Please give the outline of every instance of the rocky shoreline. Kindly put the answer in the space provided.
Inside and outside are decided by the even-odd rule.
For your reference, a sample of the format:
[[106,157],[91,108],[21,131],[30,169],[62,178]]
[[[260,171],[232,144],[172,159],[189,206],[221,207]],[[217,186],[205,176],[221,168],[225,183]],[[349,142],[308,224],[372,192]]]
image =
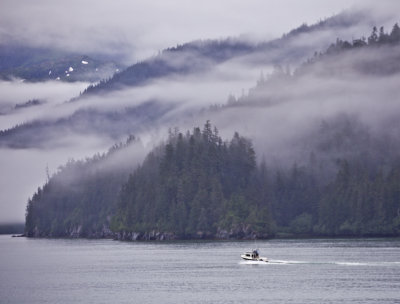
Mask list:
[[66,238],[81,238],[100,239],[104,238],[125,241],[161,241],[184,240],[202,240],[200,239],[209,240],[241,240],[264,239],[268,239],[274,237],[271,235],[257,232],[251,229],[250,225],[242,224],[230,229],[226,229],[218,228],[216,233],[212,233],[207,231],[198,231],[194,234],[182,235],[174,232],[151,230],[153,231],[144,232],[126,231],[114,232],[108,227],[104,225],[100,231],[94,231],[90,233],[84,232],[81,225],[72,227],[62,235],[53,235],[49,233],[40,232],[36,227],[32,233],[27,233],[24,236],[35,238],[55,238],[59,237]]

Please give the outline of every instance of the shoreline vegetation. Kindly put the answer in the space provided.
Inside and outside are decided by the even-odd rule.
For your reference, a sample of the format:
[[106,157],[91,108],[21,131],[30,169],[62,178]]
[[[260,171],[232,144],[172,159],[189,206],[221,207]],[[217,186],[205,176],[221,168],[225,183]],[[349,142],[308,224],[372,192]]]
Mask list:
[[14,237],[23,237],[33,239],[49,239],[72,240],[76,239],[97,240],[110,240],[126,242],[158,242],[162,243],[167,242],[202,242],[200,241],[209,242],[241,242],[277,240],[336,240],[350,240],[357,239],[361,240],[374,239],[399,239],[400,236],[386,235],[316,235],[312,234],[304,235],[299,235],[287,233],[277,233],[276,235],[266,238],[229,238],[225,239],[217,238],[190,238],[158,239],[154,238],[148,239],[138,239],[134,240],[130,239],[122,239],[115,236],[93,237],[71,237],[67,236],[53,237],[48,236],[32,237],[28,236],[24,233],[1,233],[0,235]]

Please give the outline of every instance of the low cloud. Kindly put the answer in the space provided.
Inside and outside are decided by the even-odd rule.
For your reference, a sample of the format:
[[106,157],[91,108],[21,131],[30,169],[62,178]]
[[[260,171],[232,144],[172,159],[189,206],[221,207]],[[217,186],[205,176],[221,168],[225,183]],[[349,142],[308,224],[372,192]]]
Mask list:
[[[57,81],[53,81],[34,83],[25,82],[19,79],[12,81],[0,81],[0,111],[3,115],[0,116],[0,129],[4,130],[26,122],[41,118],[47,114],[53,113],[55,108],[59,105],[67,101],[71,98],[76,96],[88,86],[88,83],[77,82],[69,83]],[[34,99],[36,99],[42,102],[40,105],[15,109],[16,104],[20,105]]]
[[[66,119],[79,112],[92,110],[107,114],[124,111],[128,108],[140,107],[150,100],[168,108],[156,121],[128,121],[138,128],[130,131],[142,140],[144,148],[123,152],[135,156],[134,161],[139,163],[147,151],[166,138],[168,128],[179,127],[182,131],[203,125],[207,119],[218,127],[222,136],[228,140],[235,130],[252,139],[260,157],[264,156],[269,160],[296,161],[304,159],[313,147],[315,138],[309,138],[324,120],[330,120],[343,113],[355,116],[376,138],[384,133],[395,136],[400,129],[396,115],[399,111],[398,92],[399,75],[395,73],[386,76],[362,73],[350,64],[362,59],[369,61],[368,54],[344,56],[338,64],[350,67],[342,73],[329,76],[319,74],[327,66],[315,67],[294,81],[275,81],[259,90],[247,90],[255,85],[262,71],[266,76],[273,71],[275,62],[286,58],[292,69],[315,51],[324,50],[329,42],[334,42],[336,38],[349,39],[370,32],[369,24],[355,26],[345,31],[341,29],[302,35],[299,39],[292,41],[283,57],[281,49],[267,53],[260,52],[257,56],[241,57],[216,65],[212,69],[187,75],[160,78],[134,88],[126,88],[100,96],[89,96],[74,102],[64,102],[75,96],[88,85],[83,83],[72,84],[53,82],[40,83],[0,82],[0,111],[7,111],[6,115],[0,116],[0,129],[6,129],[26,121]],[[188,5],[178,1],[168,1],[145,18],[136,19],[132,16],[151,9],[150,5],[139,0],[134,8],[127,1],[107,12],[108,6],[102,2],[74,2],[67,8],[63,8],[62,16],[56,15],[58,5],[51,1],[40,0],[41,4],[26,2],[24,13],[19,11],[20,5],[13,1],[5,1],[8,10],[0,12],[0,41],[9,41],[5,32],[15,34],[15,38],[42,45],[54,45],[58,47],[92,51],[101,48],[110,53],[121,43],[129,49],[134,48],[134,57],[146,56],[163,47],[198,38],[217,38],[257,29],[259,35],[277,35],[274,31],[265,28],[266,10],[262,1],[242,3],[224,1],[213,6],[206,2],[200,6],[199,17],[185,27],[184,22],[191,14],[181,18],[176,13],[163,20],[164,9],[176,11]],[[45,169],[48,164],[51,172],[70,158],[80,159],[100,151],[105,151],[117,141],[105,135],[100,128],[95,132],[78,132],[93,122],[88,120],[86,125],[76,127],[55,135],[39,149],[0,149],[0,166],[6,174],[0,175],[1,203],[4,208],[0,221],[23,220],[26,200],[46,179]],[[219,30],[215,32],[216,19],[221,25],[221,5],[244,8],[242,13],[227,14],[228,22]],[[46,100],[44,104],[7,113],[15,104],[25,102],[34,98]],[[215,110],[207,110],[210,106],[225,103],[230,93],[243,103]],[[390,12],[378,9],[374,12],[382,22],[373,25],[389,27]],[[214,15],[210,22],[203,23],[203,31],[193,29],[207,14],[209,8]],[[122,153],[111,159],[107,166],[119,166],[127,157]],[[293,27],[287,23],[280,24],[278,15],[275,19],[279,35]],[[303,6],[317,5],[315,13],[324,17],[321,1],[309,1]],[[249,16],[258,12],[248,26],[238,20],[244,15]],[[293,19],[295,26],[314,17],[297,14],[303,20]],[[302,49],[295,61],[289,51]],[[30,14],[33,19],[28,22],[24,22],[25,14]],[[270,12],[278,5],[278,1],[272,1]],[[148,20],[157,20],[162,20],[152,27]],[[344,7],[344,2],[336,1],[335,7]],[[393,56],[389,50],[381,56]],[[391,8],[397,7],[396,2],[390,2]],[[168,39],[170,32],[177,35]],[[39,37],[36,42],[28,37]],[[117,18],[122,6],[124,12]],[[300,5],[293,1],[292,6]],[[332,14],[338,11],[332,8]],[[103,14],[104,18],[96,17]]]
[[95,139],[91,140],[87,138],[83,139],[78,143],[74,137],[75,143],[68,149],[50,149],[46,150],[40,149],[17,149],[0,148],[0,166],[2,170],[2,174],[0,174],[0,181],[1,195],[0,202],[2,207],[2,211],[0,215],[0,222],[20,222],[24,220],[25,210],[28,197],[31,197],[36,190],[44,184],[47,178],[46,169],[48,167],[50,175],[54,173],[60,165],[65,163],[70,159],[81,159],[89,155],[92,155],[100,151],[104,151],[104,146],[94,144]]
[[[219,127],[222,134],[232,134],[233,130],[237,130],[254,141],[258,154],[266,156],[269,160],[273,159],[288,163],[307,161],[310,152],[315,148],[319,138],[312,137],[318,135],[318,130],[324,121],[335,121],[337,117],[344,114],[353,119],[355,124],[361,124],[363,130],[374,140],[384,137],[390,137],[395,140],[400,131],[400,126],[398,122],[398,115],[400,108],[399,98],[397,92],[400,79],[399,69],[396,73],[379,73],[375,70],[367,71],[358,69],[357,62],[362,62],[366,66],[370,63],[378,63],[380,56],[385,59],[380,62],[383,72],[388,63],[394,61],[398,53],[398,47],[394,48],[381,48],[374,50],[361,50],[341,54],[332,61],[326,60],[309,68],[306,74],[297,76],[293,79],[278,81],[260,88],[253,92],[239,104],[215,113],[210,112],[197,120],[198,125],[206,118],[211,120]],[[363,147],[353,147],[362,151],[368,143]],[[379,152],[370,150],[371,154]],[[385,151],[392,152],[397,150],[392,146],[393,151]]]

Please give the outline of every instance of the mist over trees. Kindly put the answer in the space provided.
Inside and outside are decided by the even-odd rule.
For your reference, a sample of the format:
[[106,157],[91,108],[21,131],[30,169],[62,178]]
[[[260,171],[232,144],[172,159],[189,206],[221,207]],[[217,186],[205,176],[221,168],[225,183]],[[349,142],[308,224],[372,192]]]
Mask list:
[[295,164],[288,170],[275,169],[264,162],[257,164],[255,152],[250,141],[236,133],[230,141],[224,142],[208,121],[201,132],[200,127],[184,134],[177,131],[171,132],[168,141],[151,152],[142,164],[127,178],[128,170],[103,172],[95,170],[97,163],[106,156],[96,157],[85,162],[70,162],[41,189],[40,188],[27,205],[26,232],[27,236],[116,237],[123,239],[230,238],[265,238],[285,234],[337,236],[394,236],[400,234],[400,157],[393,162],[382,166],[364,157],[337,160],[337,169],[334,179],[326,183],[320,166],[312,155],[307,165],[299,166]]
[[[166,142],[154,148],[141,165],[135,169],[126,162],[126,170],[95,171],[107,156],[69,164],[37,191],[27,205],[26,232],[27,236],[114,237],[128,240],[194,238],[263,238],[284,235],[363,236],[400,236],[400,159],[397,114],[378,117],[373,129],[367,118],[343,111],[317,120],[296,137],[296,141],[277,152],[288,154],[277,161],[268,155],[274,146],[253,146],[253,141],[236,133],[228,142],[220,136],[220,132],[207,121],[204,127],[181,133],[177,130],[171,131]],[[220,118],[236,109],[243,109],[242,119],[249,109],[263,113],[296,98],[311,98],[312,94],[302,92],[310,89],[309,82],[320,89],[314,97],[323,101],[335,95],[334,101],[347,98],[346,92],[328,91],[324,86],[335,84],[339,78],[348,77],[352,80],[363,74],[372,83],[380,76],[390,77],[400,71],[398,64],[399,28],[396,23],[390,33],[374,28],[370,36],[349,42],[338,40],[322,53],[318,53],[293,72],[278,67],[268,78],[261,77],[256,86],[240,98],[231,97],[226,105],[213,107],[201,113],[201,117]],[[379,101],[383,112],[388,101],[397,101],[392,94],[380,95],[384,100],[371,99],[376,105]],[[261,129],[258,136],[273,136],[273,131]],[[332,81],[325,83],[317,81],[318,77]],[[115,147],[116,153],[123,147]]]
[[[118,192],[130,173],[134,168],[134,164],[129,154],[134,152],[129,150],[134,145],[141,143],[131,135],[126,142],[111,147],[107,153],[99,154],[85,160],[70,160],[53,175],[48,177],[46,184],[38,189],[28,203],[26,211],[26,220],[25,231],[28,236],[49,236],[53,237],[70,236],[74,237],[81,236],[103,237],[109,234],[109,223],[111,215],[115,212],[115,202]],[[116,153],[128,151],[127,164],[112,160]]]
[[110,77],[88,87],[82,94],[95,94],[120,89],[127,86],[135,86],[167,76],[187,75],[209,70],[216,65],[235,59],[249,60],[250,64],[260,65],[265,64],[295,64],[309,56],[309,52],[316,47],[316,43],[322,43],[315,39],[313,45],[307,44],[307,37],[302,37],[302,35],[318,36],[325,31],[338,30],[344,30],[349,27],[357,25],[361,20],[367,18],[363,12],[344,12],[311,25],[303,24],[280,38],[262,42],[256,42],[244,39],[232,38],[213,40],[199,40],[186,43],[162,50],[156,55],[148,59],[136,63]]
[[114,142],[118,141],[133,130],[139,132],[157,119],[171,110],[171,105],[153,101],[149,101],[136,106],[128,107],[121,111],[103,111],[91,108],[80,109],[69,116],[51,120],[38,120],[18,125],[12,128],[4,130],[0,130],[0,146],[16,148],[43,147],[47,146],[48,142],[57,141],[61,134],[66,138],[70,134],[77,134],[89,136],[95,134],[101,133],[101,136],[110,139]]
[[[330,41],[332,33],[343,33],[350,27],[357,26],[366,16],[360,13],[351,13],[347,12],[328,18],[313,25],[303,25],[278,39],[259,42],[236,38],[194,41],[163,50],[157,55],[136,63],[105,79],[82,90],[82,94],[51,111],[67,113],[57,119],[49,115],[34,115],[9,125],[0,132],[0,146],[14,148],[42,147],[50,144],[59,137],[80,134],[103,136],[116,142],[132,133],[136,134],[153,126],[145,119],[147,115],[157,122],[162,121],[170,126],[177,120],[181,120],[188,113],[177,113],[175,117],[165,115],[176,106],[175,102],[181,98],[179,91],[196,90],[190,96],[186,96],[187,110],[192,115],[197,115],[198,107],[192,99],[199,99],[205,92],[198,92],[199,83],[206,81],[210,82],[208,91],[212,92],[224,86],[225,79],[221,79],[221,71],[227,73],[223,77],[231,81],[233,77],[247,78],[248,70],[257,69],[256,75],[259,71],[272,65],[297,65],[309,57],[315,49],[325,48]],[[97,63],[88,57],[79,57],[74,64],[63,65],[62,73],[71,66],[74,70],[67,79],[72,77],[74,73],[78,72],[77,65],[81,68],[95,67]],[[211,101],[206,99],[214,99],[219,105],[231,90],[242,90],[242,84],[235,84],[228,87],[217,99],[213,97],[201,100],[204,105]],[[186,88],[177,88],[174,92],[168,91],[168,87],[187,81]],[[157,86],[162,88],[157,94],[148,91]],[[202,117],[196,124],[201,123],[211,117]],[[253,82],[253,75],[248,82],[245,87],[251,86]],[[21,60],[35,60],[26,56],[26,52]],[[124,105],[118,104],[118,100],[124,100]],[[56,75],[55,70],[51,73],[51,79]],[[47,53],[38,51],[45,58]],[[44,109],[43,113],[49,113],[50,109]],[[33,111],[24,108],[28,114]],[[139,92],[142,88],[147,93]],[[160,110],[154,108],[155,103]],[[82,65],[82,60],[88,63]],[[137,105],[139,99],[142,105]],[[133,94],[138,93],[138,98]],[[75,106],[75,111],[70,111]],[[136,89],[138,92],[130,92]],[[137,124],[132,122],[141,121]]]

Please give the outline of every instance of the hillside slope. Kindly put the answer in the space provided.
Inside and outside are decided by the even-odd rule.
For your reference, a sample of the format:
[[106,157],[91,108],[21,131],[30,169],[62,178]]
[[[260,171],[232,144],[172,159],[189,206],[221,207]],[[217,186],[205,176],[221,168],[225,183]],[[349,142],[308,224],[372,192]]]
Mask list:
[[[25,148],[47,146],[58,138],[82,133],[119,140],[132,133],[136,134],[153,127],[152,123],[141,123],[139,129],[137,124],[130,122],[138,120],[136,113],[150,117],[161,124],[171,124],[187,115],[197,116],[200,108],[208,107],[212,103],[223,104],[231,90],[240,90],[251,85],[263,69],[269,70],[272,66],[279,65],[284,66],[289,65],[296,66],[308,58],[316,51],[326,49],[330,41],[336,38],[329,35],[345,31],[348,27],[356,25],[365,17],[361,14],[349,14],[343,13],[310,26],[303,25],[280,38],[265,42],[254,42],[238,39],[211,40],[190,42],[164,50],[158,55],[132,65],[109,78],[105,78],[96,85],[89,86],[86,91],[71,102],[46,110],[47,114],[44,118],[26,119],[0,134],[0,146]],[[61,70],[65,78],[70,66],[75,70],[68,76],[72,78],[77,69],[76,65],[67,63]],[[91,66],[91,60],[79,58],[77,65],[82,68]],[[52,110],[56,113],[66,111],[65,117],[58,119],[52,119]],[[147,107],[148,103],[155,104],[162,109],[168,108],[170,111],[154,111],[154,107]],[[185,113],[180,112],[181,103],[185,104]],[[103,126],[99,128],[97,121],[103,121]],[[77,108],[71,114],[70,108]],[[90,63],[83,66],[82,61]],[[46,78],[49,71],[45,68]],[[114,137],[116,133],[120,134],[118,138]],[[199,123],[207,119],[203,117]],[[221,94],[221,88],[226,88]],[[145,107],[150,111],[144,112]],[[30,111],[26,109],[27,116]],[[87,122],[82,124],[82,119]],[[193,91],[190,95],[187,91]]]
[[[69,177],[67,169],[61,170],[57,176],[75,182],[61,191],[53,185],[57,179],[53,177],[28,203],[26,233],[30,236],[82,236],[97,237],[105,235],[128,240],[199,238],[264,238],[276,235],[351,236],[398,236],[400,232],[400,137],[398,87],[400,70],[397,64],[400,44],[400,29],[396,23],[390,33],[382,32],[377,36],[374,28],[368,39],[355,40],[350,42],[338,40],[323,53],[316,55],[292,73],[279,69],[265,79],[261,79],[249,93],[238,98],[232,97],[227,104],[201,111],[195,119],[211,119],[221,125],[219,131],[207,122],[202,130],[195,128],[190,132],[171,131],[168,140],[155,148],[138,168],[132,168],[133,163],[121,157],[116,157],[129,169],[122,175],[112,169],[104,175],[113,188],[102,187],[95,176],[88,176],[84,184],[80,179],[89,168],[77,166],[74,174]],[[219,133],[232,134],[232,130],[245,130],[246,138],[235,134],[230,141],[225,141]],[[80,192],[73,191],[76,183],[85,185]],[[104,199],[99,205],[97,195],[101,192]],[[80,202],[78,209],[74,202]]]

